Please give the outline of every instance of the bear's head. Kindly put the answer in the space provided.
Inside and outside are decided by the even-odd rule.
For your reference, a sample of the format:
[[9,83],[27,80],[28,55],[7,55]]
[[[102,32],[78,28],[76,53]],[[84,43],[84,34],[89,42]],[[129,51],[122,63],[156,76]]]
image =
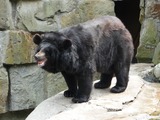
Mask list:
[[59,67],[59,64],[61,64],[59,58],[60,60],[61,53],[65,51],[70,48],[72,44],[71,41],[62,34],[58,32],[48,32],[41,35],[37,34],[36,33],[33,37],[33,41],[37,46],[36,53],[35,51],[35,56],[34,56],[36,61],[37,61],[38,66],[39,66],[44,69],[48,71],[48,72],[52,72],[55,73],[61,71]]

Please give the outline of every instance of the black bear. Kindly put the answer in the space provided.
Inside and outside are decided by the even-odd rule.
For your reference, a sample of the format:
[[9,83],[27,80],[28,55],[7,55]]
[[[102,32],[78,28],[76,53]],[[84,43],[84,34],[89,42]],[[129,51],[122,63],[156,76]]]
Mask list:
[[34,43],[38,45],[35,55],[35,58],[39,66],[49,72],[54,73],[61,72],[64,77],[67,84],[68,88],[64,93],[64,97],[73,97],[72,101],[75,103],[87,102],[90,96],[92,85],[93,73],[96,71],[101,73],[100,82],[95,83],[94,87],[101,89],[110,87],[113,75],[115,75],[117,80],[116,84],[110,91],[114,93],[119,93],[125,91],[128,83],[128,78],[131,60],[132,60],[133,52],[134,46],[133,48],[132,38],[129,32],[118,18],[113,16],[105,16],[100,18],[91,20],[87,22],[72,26],[73,27],[68,27],[57,32],[47,32],[41,35],[37,34],[34,35],[33,38]]

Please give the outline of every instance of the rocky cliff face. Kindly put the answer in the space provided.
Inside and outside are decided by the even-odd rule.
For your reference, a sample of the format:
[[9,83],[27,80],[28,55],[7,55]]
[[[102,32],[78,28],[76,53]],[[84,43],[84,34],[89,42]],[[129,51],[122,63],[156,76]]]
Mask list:
[[[0,120],[6,120],[11,118],[6,118],[7,115],[12,116],[9,112],[26,110],[35,108],[37,105],[47,98],[54,95],[59,92],[65,89],[66,86],[62,77],[60,74],[50,74],[37,67],[33,57],[35,46],[32,41],[32,35],[37,32],[42,32],[49,31],[58,30],[65,27],[84,22],[90,19],[105,15],[115,15],[114,8],[114,2],[110,0],[0,0],[0,54]],[[141,62],[150,62],[152,61],[156,64],[160,62],[160,7],[160,0],[141,0],[141,15],[140,19],[142,24],[140,40],[140,45],[138,49],[137,59]],[[16,120],[24,119],[22,115],[21,117],[17,118],[16,116]],[[15,112],[16,115],[20,113]]]
[[137,57],[139,62],[154,62],[152,63],[156,64],[160,62],[160,43],[160,0],[141,0],[141,4],[140,5],[141,9],[140,20],[142,25],[141,27],[140,40],[140,44],[138,48],[138,50]]

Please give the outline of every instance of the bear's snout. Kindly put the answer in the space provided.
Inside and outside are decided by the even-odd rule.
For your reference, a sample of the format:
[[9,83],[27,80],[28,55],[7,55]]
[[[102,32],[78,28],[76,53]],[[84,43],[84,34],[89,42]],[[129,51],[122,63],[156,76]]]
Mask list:
[[35,58],[36,60],[43,59],[45,57],[45,53],[41,51],[39,51],[39,52],[35,54]]
[[45,53],[41,51],[39,51],[39,52],[35,54],[35,58],[38,64],[38,66],[43,67],[45,64],[47,60],[45,56]]

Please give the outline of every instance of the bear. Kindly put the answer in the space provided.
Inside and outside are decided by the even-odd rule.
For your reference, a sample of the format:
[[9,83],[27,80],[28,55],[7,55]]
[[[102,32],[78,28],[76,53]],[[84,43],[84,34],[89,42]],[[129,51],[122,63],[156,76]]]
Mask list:
[[114,75],[116,78],[116,82],[115,86],[110,89],[110,92],[117,93],[124,92],[127,87],[129,79],[129,73],[130,65],[132,60],[134,48],[131,34],[126,28],[122,22],[117,17],[113,16],[105,16],[93,19],[83,23],[79,23],[79,24],[64,28],[58,31],[53,31],[45,32],[41,34],[35,33],[33,37],[33,41],[37,46],[34,57],[39,67],[49,72],[54,73],[60,72],[64,78],[68,88],[64,93],[64,97],[72,97],[72,101],[75,103],[79,103],[86,102],[89,100],[92,88],[93,80],[93,75],[96,71],[101,74],[100,79],[94,86],[96,89],[100,89],[109,88],[111,84],[112,78]]

